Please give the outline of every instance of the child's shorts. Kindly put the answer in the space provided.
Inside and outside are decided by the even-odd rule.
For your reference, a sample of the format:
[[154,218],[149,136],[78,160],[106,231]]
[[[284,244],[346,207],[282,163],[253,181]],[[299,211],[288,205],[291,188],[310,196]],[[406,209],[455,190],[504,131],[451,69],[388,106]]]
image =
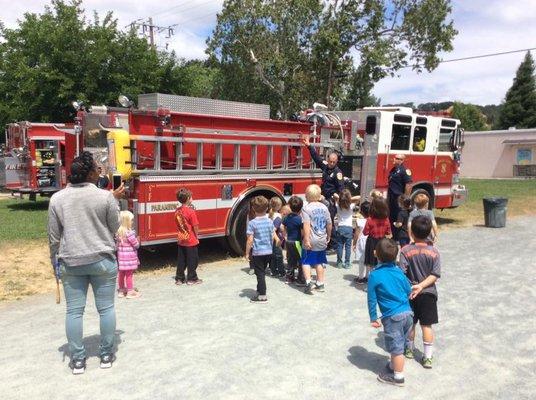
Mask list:
[[428,293],[422,293],[410,301],[410,304],[414,314],[414,325],[418,322],[422,325],[428,325],[437,324],[438,322],[437,299],[435,295]]
[[325,269],[324,264],[327,264],[326,250],[317,251],[307,250],[303,249],[302,260],[302,264],[305,266],[311,266],[322,265]]
[[382,323],[384,327],[384,335],[386,349],[390,354],[397,355],[403,354],[404,352],[410,331],[413,325],[413,313],[410,311],[405,312],[388,317],[382,318]]

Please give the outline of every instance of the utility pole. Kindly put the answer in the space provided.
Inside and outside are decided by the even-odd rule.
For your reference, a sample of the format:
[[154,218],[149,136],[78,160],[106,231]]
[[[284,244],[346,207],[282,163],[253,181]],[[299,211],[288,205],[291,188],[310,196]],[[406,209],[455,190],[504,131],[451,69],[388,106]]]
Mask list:
[[166,37],[167,39],[171,38],[174,34],[174,28],[179,24],[175,24],[167,26],[158,26],[153,23],[153,19],[154,18],[150,17],[145,20],[140,19],[136,20],[125,26],[126,27],[130,27],[130,29],[137,29],[141,35],[147,38],[150,45],[154,50],[156,47],[156,40],[155,36],[159,33],[166,32]]

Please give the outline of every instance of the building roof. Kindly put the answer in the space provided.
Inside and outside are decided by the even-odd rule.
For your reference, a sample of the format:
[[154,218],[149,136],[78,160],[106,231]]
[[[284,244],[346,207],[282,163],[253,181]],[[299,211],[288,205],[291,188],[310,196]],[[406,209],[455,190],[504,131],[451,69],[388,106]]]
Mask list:
[[502,142],[503,144],[514,145],[518,145],[516,144],[523,145],[536,145],[536,139],[507,139]]

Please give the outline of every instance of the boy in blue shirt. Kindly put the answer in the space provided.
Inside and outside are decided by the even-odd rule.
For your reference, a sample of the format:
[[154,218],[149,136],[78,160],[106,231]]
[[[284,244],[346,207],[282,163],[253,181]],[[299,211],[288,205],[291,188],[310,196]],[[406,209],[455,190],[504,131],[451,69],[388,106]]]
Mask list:
[[[369,276],[367,296],[368,300],[368,307],[371,325],[376,328],[384,327],[386,349],[390,353],[391,359],[386,368],[386,372],[381,372],[377,378],[380,382],[400,386],[404,386],[404,377],[403,373],[404,363],[404,351],[411,330],[413,326],[413,313],[408,300],[412,289],[409,282],[404,273],[395,263],[398,252],[398,245],[394,240],[384,238],[379,241],[375,249],[375,254],[378,259],[379,263]],[[377,303],[382,314],[381,323],[377,316]]]
[[249,221],[247,227],[247,239],[245,253],[245,258],[249,263],[250,257],[257,277],[257,296],[250,300],[254,303],[267,303],[265,273],[272,256],[272,245],[274,241],[276,245],[279,245],[279,239],[276,234],[272,220],[268,217],[267,212],[269,205],[268,200],[263,196],[256,196],[251,202],[251,206],[255,214],[255,218]]
[[[288,266],[287,269],[287,283],[295,283],[299,286],[305,286],[305,280],[301,264],[301,242],[303,226],[303,222],[300,214],[303,207],[303,200],[297,196],[292,196],[288,202],[291,212],[291,213],[284,217],[282,224],[286,234],[286,246]],[[295,270],[299,272],[296,280],[295,276]]]

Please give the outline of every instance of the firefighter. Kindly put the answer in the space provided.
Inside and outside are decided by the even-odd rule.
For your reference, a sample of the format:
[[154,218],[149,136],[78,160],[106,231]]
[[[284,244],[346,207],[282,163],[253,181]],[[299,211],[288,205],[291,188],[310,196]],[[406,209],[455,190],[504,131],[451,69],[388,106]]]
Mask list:
[[394,158],[394,167],[390,170],[388,180],[388,199],[389,205],[391,226],[396,221],[400,208],[398,202],[398,198],[401,194],[405,194],[409,196],[411,191],[412,176],[411,170],[405,167],[404,164],[405,156],[402,154],[397,154]]
[[[302,142],[308,149],[313,160],[318,168],[322,170],[321,192],[324,197],[326,206],[327,206],[330,213],[332,224],[336,213],[335,199],[333,197],[334,194],[339,193],[344,189],[344,178],[341,169],[337,166],[338,160],[338,153],[333,152],[328,155],[327,161],[322,159],[318,154],[313,146],[311,146],[308,135],[302,138]],[[333,248],[333,243],[329,246]]]

